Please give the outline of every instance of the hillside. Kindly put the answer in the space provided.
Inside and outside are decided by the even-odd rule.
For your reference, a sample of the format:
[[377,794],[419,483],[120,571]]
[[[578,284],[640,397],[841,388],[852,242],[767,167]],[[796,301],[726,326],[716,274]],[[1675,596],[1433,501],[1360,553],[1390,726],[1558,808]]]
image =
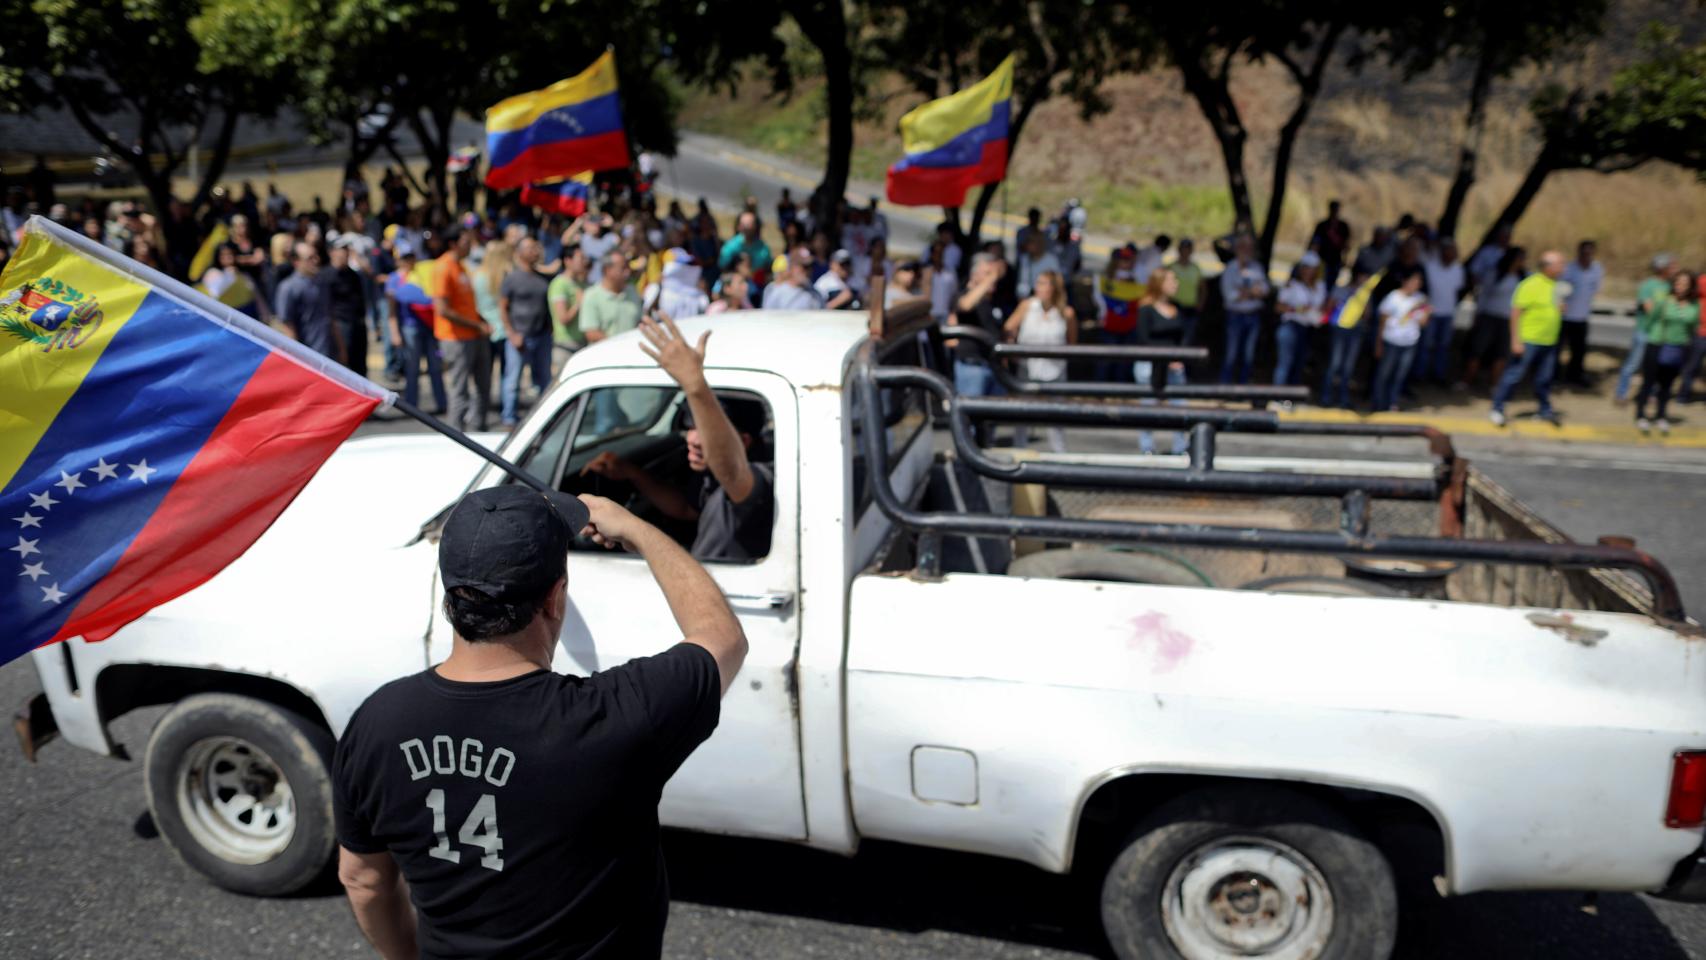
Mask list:
[[[1103,89],[1114,109],[1086,124],[1068,101],[1052,101],[1037,108],[1015,151],[1006,206],[1014,214],[1033,204],[1049,210],[1076,195],[1091,209],[1093,229],[1142,238],[1156,232],[1203,235],[1225,232],[1231,217],[1221,162],[1211,131],[1171,70],[1115,77]],[[1441,69],[1408,81],[1381,67],[1332,76],[1298,142],[1281,235],[1281,249],[1299,246],[1331,197],[1341,198],[1360,242],[1368,226],[1410,212],[1427,222],[1437,217],[1454,166],[1467,82],[1462,69]],[[1581,172],[1554,174],[1520,225],[1518,242],[1531,246],[1562,246],[1592,235],[1619,279],[1632,283],[1653,251],[1672,250],[1690,264],[1706,264],[1706,186],[1679,169],[1654,164],[1616,176]],[[1606,36],[1545,74],[1530,70],[1496,87],[1479,178],[1468,199],[1461,236],[1472,241],[1504,205],[1538,146],[1524,104],[1545,81],[1601,80],[1634,55],[1633,37],[1648,19],[1695,16],[1692,0],[1657,2],[1622,3],[1611,16]],[[822,162],[824,137],[820,88],[807,82],[785,101],[768,96],[764,78],[752,74],[733,96],[690,92],[683,107],[681,125],[812,163]],[[1278,67],[1254,65],[1235,69],[1234,92],[1251,135],[1248,169],[1262,210],[1275,135],[1293,101],[1289,80]],[[880,181],[886,165],[899,156],[898,116],[922,100],[892,79],[881,85],[880,121],[859,125],[853,164],[855,177]]]

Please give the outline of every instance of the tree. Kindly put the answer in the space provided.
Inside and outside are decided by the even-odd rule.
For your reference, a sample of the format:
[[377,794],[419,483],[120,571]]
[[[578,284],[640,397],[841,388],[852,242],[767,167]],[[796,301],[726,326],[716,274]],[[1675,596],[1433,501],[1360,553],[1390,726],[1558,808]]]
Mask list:
[[1554,85],[1543,90],[1529,106],[1542,135],[1542,145],[1526,175],[1482,242],[1486,244],[1499,223],[1516,224],[1553,171],[1576,169],[1610,173],[1631,169],[1657,159],[1690,169],[1706,181],[1706,41],[1686,46],[1675,29],[1654,23],[1641,38],[1644,59],[1616,73],[1608,90],[1592,93],[1580,87],[1570,90]]
[[1444,236],[1454,236],[1464,203],[1475,180],[1486,118],[1486,108],[1494,83],[1523,66],[1546,64],[1598,32],[1606,11],[1606,0],[1468,0],[1458,3],[1434,6],[1407,4],[1403,21],[1387,35],[1387,54],[1410,78],[1452,58],[1465,58],[1473,65],[1457,165],[1436,228]]
[[42,106],[63,106],[93,139],[130,168],[162,216],[172,199],[171,180],[209,131],[213,138],[190,206],[200,209],[223,174],[240,115],[268,115],[278,102],[269,77],[261,68],[202,70],[198,44],[187,26],[201,6],[197,0],[3,0],[0,12],[11,36],[0,78],[0,109],[26,114]]
[[[1272,60],[1284,67],[1294,86],[1296,100],[1278,135],[1268,194],[1268,203],[1257,238],[1257,258],[1266,264],[1271,257],[1283,215],[1292,154],[1335,55],[1343,56],[1350,67],[1360,66],[1366,54],[1359,49],[1342,50],[1350,33],[1366,40],[1389,28],[1387,11],[1382,6],[1338,0],[1304,0],[1295,4],[1268,0],[1256,3],[1225,1],[1171,4],[1156,8],[1141,22],[1153,35],[1153,42],[1179,72],[1185,88],[1207,121],[1222,154],[1235,220],[1254,231],[1255,215],[1246,163],[1248,132],[1231,89],[1231,73],[1234,65]],[[1133,47],[1149,46],[1140,40]]]

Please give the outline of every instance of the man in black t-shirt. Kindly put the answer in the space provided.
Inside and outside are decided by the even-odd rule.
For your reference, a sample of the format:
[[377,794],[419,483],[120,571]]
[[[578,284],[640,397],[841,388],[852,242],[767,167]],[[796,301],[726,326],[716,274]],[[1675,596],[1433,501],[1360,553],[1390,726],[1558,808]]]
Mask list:
[[[657,805],[665,782],[718,724],[719,702],[744,660],[747,641],[715,582],[670,537],[602,497],[545,496],[517,484],[475,491],[453,508],[441,533],[439,564],[446,614],[455,631],[454,648],[443,664],[380,687],[353,715],[338,744],[333,772],[340,875],[362,930],[383,957],[623,958],[660,956],[669,890],[659,843]],[[566,557],[577,531],[608,547],[625,546],[644,557],[682,631],[683,641],[664,651],[585,678],[553,673],[550,667],[567,605]]]
[[767,413],[761,400],[719,399],[704,379],[703,366],[710,330],[702,334],[696,347],[688,343],[668,315],[658,314],[661,324],[647,317],[639,328],[651,346],[641,346],[680,386],[688,401],[687,460],[691,471],[707,475],[698,490],[684,492],[646,473],[642,468],[609,451],[598,454],[582,471],[632,483],[644,497],[666,516],[699,524],[691,553],[698,559],[745,563],[762,559],[769,551],[773,521],[773,474],[770,468],[749,458],[756,442],[762,435]]

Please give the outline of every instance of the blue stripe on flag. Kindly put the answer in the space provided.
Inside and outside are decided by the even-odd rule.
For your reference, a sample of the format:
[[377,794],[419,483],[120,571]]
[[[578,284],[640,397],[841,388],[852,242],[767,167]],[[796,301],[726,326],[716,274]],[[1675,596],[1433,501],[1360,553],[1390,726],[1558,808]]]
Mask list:
[[509,164],[528,148],[604,134],[623,129],[618,96],[613,92],[587,101],[556,108],[542,115],[528,126],[513,131],[487,132],[489,166],[495,169]]
[[948,168],[977,165],[981,161],[983,148],[986,143],[1007,139],[1009,132],[1010,100],[1001,100],[994,106],[989,120],[960,134],[941,146],[931,150],[905,156],[895,165],[895,169],[920,168]]
[[0,496],[0,606],[14,636],[6,637],[0,662],[51,639],[87,590],[112,569],[270,351],[176,302],[151,291],[120,329]]

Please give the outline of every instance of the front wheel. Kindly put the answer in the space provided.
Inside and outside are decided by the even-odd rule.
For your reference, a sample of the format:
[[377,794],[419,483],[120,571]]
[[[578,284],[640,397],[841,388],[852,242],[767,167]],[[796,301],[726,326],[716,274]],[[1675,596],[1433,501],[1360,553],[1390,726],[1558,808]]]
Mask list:
[[183,861],[226,889],[254,895],[273,896],[294,892],[320,876],[330,863],[335,847],[329,768],[335,744],[329,732],[293,711],[259,700],[228,694],[201,694],[181,700],[160,719],[148,742],[144,774],[148,805],[156,826]]
[[1121,960],[1227,960],[1255,957],[1277,960],[1364,960],[1389,956],[1396,942],[1397,906],[1393,874],[1383,854],[1334,809],[1303,795],[1277,787],[1213,787],[1185,794],[1162,806],[1132,833],[1107,870],[1101,892],[1101,916],[1110,943]]

